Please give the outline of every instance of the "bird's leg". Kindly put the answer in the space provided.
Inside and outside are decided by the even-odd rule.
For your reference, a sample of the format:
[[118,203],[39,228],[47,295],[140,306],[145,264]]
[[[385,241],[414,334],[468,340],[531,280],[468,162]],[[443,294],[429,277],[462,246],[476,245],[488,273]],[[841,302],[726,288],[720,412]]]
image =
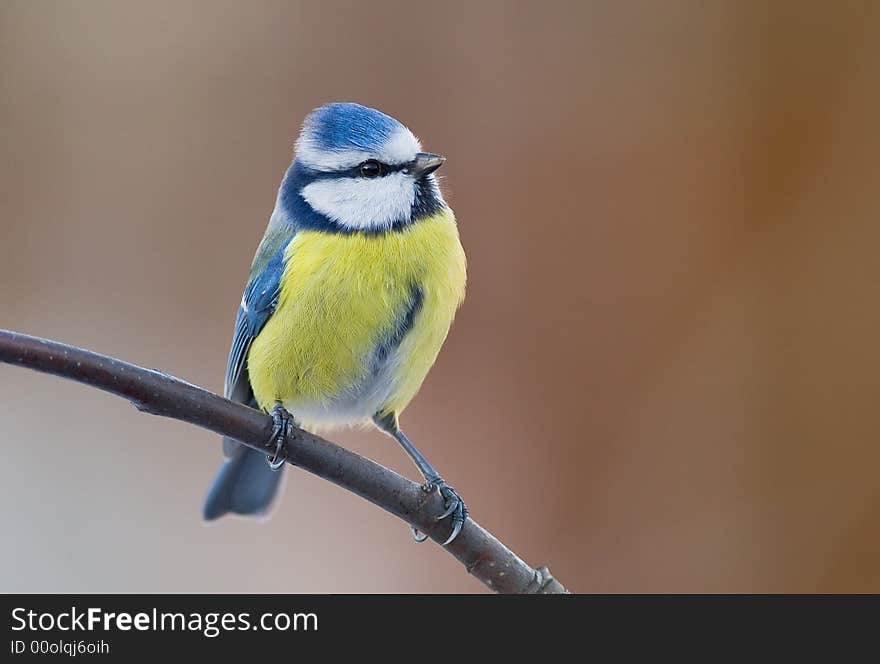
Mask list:
[[277,471],[282,468],[287,460],[286,447],[286,443],[291,431],[293,424],[293,419],[291,415],[284,407],[281,401],[277,401],[271,412],[273,423],[273,428],[271,442],[275,443],[275,450],[273,455],[267,457],[268,464],[273,471]]
[[[445,502],[446,510],[438,518],[438,521],[451,516],[453,529],[449,537],[442,545],[445,546],[452,542],[460,533],[468,515],[468,511],[465,503],[453,487],[449,486],[402,431],[399,428],[392,434],[415,463],[427,481],[423,488],[428,492],[437,489]],[[414,532],[417,541],[423,541],[427,537]]]
[[[397,424],[397,419],[394,413],[382,416],[376,415],[373,420],[379,428],[395,438],[414,462],[424,477],[427,483],[422,488],[429,493],[437,489],[445,502],[446,510],[437,520],[441,520],[451,516],[453,528],[451,535],[442,545],[445,546],[452,542],[460,533],[468,514],[467,507],[458,493],[450,486],[445,481],[402,431]],[[417,542],[421,542],[428,538],[413,527],[413,535]]]

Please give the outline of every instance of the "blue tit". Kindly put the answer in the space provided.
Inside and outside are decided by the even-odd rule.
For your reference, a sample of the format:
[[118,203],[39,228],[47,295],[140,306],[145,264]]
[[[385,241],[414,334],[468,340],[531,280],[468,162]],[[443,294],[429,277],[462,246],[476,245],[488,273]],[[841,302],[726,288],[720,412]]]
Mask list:
[[226,438],[223,447],[226,458],[208,494],[203,514],[208,521],[229,513],[251,516],[266,514],[278,492],[284,463],[284,435],[291,421],[313,431],[370,423],[396,439],[424,475],[427,490],[439,490],[446,503],[445,517],[452,517],[452,541],[461,529],[467,515],[466,505],[399,428],[399,416],[416,394],[442,346],[465,292],[466,261],[453,212],[444,200],[434,173],[446,158],[422,151],[420,142],[406,126],[382,112],[353,103],[332,103],[316,109],[306,118],[295,146],[295,157],[282,180],[266,232],[256,252],[237,315],[225,379],[225,396],[273,414],[276,452],[267,462],[266,456]]

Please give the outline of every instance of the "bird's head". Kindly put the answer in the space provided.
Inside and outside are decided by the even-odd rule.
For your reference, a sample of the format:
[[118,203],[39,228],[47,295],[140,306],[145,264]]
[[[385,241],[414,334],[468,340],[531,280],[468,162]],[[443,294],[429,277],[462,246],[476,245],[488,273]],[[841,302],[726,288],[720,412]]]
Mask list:
[[395,119],[376,110],[353,103],[332,103],[314,110],[306,119],[296,144],[295,159],[282,187],[282,199],[299,224],[345,231],[382,231],[401,226],[421,217],[430,215],[445,206],[434,173],[446,160],[440,155],[422,152],[420,143],[410,130]]

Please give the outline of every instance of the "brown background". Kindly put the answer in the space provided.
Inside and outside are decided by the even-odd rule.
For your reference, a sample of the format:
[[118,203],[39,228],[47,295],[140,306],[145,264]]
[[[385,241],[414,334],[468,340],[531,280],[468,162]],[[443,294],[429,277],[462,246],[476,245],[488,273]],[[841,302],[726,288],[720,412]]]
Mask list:
[[[469,296],[438,362],[404,420],[411,436],[463,494],[476,517],[531,563],[546,564],[576,591],[880,591],[880,408],[880,263],[878,10],[875,3],[647,2],[222,3],[2,2],[0,11],[0,326],[83,345],[220,389],[235,307],[300,122],[309,109],[331,100],[356,100],[398,116],[448,162],[442,172],[470,260]],[[123,402],[72,383],[0,366],[0,530],[0,591],[481,591],[482,587],[434,544],[414,545],[404,525],[362,501],[301,471],[291,473],[280,510],[264,525],[228,520],[207,528],[199,520],[200,501],[221,457],[215,436],[191,427],[138,414]],[[375,433],[344,432],[335,439],[414,478],[417,473],[391,441]]]

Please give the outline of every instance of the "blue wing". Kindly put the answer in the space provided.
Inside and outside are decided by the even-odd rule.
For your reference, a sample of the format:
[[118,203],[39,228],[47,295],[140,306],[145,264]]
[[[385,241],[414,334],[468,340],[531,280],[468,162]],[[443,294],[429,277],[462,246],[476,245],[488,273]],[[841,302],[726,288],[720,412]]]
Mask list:
[[[225,375],[225,396],[232,400],[256,407],[247,369],[247,356],[253,342],[277,307],[285,261],[284,252],[294,233],[293,227],[273,216],[266,234],[257,251],[249,280],[236,316],[235,327]],[[266,513],[277,494],[283,472],[272,471],[266,462],[264,454],[241,445],[232,439],[223,438],[223,449],[226,459],[209,490],[203,510],[204,519],[211,520],[230,512],[248,516],[256,516]]]
[[236,317],[234,333],[225,376],[225,397],[243,403],[249,403],[253,400],[247,372],[246,359],[252,343],[277,307],[281,278],[284,268],[284,247],[280,247],[259,273],[252,278],[247,285]]
[[[284,268],[284,253],[286,243],[276,249],[268,261],[262,261],[262,267],[252,276],[247,285],[236,318],[235,327],[225,375],[225,396],[229,399],[256,407],[249,379],[247,367],[247,356],[252,343],[276,309],[280,290],[281,279]],[[229,457],[238,444],[229,439],[224,439],[224,454]]]

